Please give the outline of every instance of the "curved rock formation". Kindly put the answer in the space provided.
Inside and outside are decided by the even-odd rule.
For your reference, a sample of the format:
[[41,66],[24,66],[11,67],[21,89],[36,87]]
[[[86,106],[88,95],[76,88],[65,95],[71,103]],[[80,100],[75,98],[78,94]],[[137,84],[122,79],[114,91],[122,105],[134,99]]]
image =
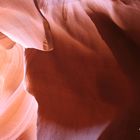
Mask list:
[[[139,13],[140,2],[137,0],[72,0],[37,0],[41,15],[32,0],[20,0],[4,1],[0,0],[0,31],[8,37],[2,42],[4,36],[1,36],[0,45],[0,74],[0,111],[1,115],[0,122],[0,139],[17,139],[32,140],[36,139],[36,134],[37,104],[34,98],[35,97],[38,103],[39,108],[38,131],[38,140],[72,140],[70,139],[78,140],[94,140],[98,139],[109,140],[139,139],[140,135],[137,131],[139,127],[139,112],[138,108],[140,99],[139,94],[140,90],[139,86],[140,80],[140,73],[139,75],[140,66],[139,57],[140,43],[139,39],[140,31],[139,23],[140,11]],[[55,50],[49,52],[45,52],[33,49],[26,49],[26,57],[27,67],[25,67],[23,54],[24,48],[35,48],[43,50],[43,41],[48,50],[50,44]],[[26,81],[27,89],[32,95],[27,92],[23,86],[24,74],[24,68],[27,68],[26,75],[27,73]],[[47,34],[48,29],[51,29],[51,39],[49,33]],[[42,18],[41,13],[46,19],[46,21]],[[9,39],[13,40],[12,43]]]

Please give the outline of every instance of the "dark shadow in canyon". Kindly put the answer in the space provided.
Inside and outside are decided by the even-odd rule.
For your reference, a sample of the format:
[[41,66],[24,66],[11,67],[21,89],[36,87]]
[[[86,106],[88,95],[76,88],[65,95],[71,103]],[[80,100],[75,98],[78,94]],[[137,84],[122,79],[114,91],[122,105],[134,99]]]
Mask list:
[[140,90],[139,86],[140,80],[140,72],[139,74],[140,68],[140,46],[136,44],[131,39],[127,34],[127,32],[122,31],[119,27],[112,22],[107,16],[100,13],[96,13],[92,15],[90,15],[91,19],[95,24],[102,37],[106,43],[109,47],[123,71],[125,73],[132,83],[134,88],[133,97],[134,104],[127,109],[129,110],[124,110],[122,114],[113,121],[103,133],[99,139],[100,140],[139,140],[140,138],[140,130],[139,132],[140,124],[140,113],[139,109],[140,103],[140,94],[139,96]]

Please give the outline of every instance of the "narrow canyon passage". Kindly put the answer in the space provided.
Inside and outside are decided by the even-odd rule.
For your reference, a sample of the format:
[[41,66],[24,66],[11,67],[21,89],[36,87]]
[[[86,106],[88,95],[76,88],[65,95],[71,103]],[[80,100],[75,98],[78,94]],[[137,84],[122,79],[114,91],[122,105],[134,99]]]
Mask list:
[[33,0],[20,0],[4,1],[0,0],[0,92],[0,140],[13,140],[17,139],[22,140],[86,140],[140,140],[140,113],[139,109],[140,101],[140,72],[140,39],[139,41],[140,33],[140,4],[139,0],[71,0],[37,0],[38,6],[36,8]]

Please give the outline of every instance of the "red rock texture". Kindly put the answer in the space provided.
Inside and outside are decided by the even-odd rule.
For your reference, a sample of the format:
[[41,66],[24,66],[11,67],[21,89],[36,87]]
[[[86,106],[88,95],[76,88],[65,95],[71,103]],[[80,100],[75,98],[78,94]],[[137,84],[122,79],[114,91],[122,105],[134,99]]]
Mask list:
[[[0,18],[0,31],[12,40],[25,48],[34,48],[43,49],[43,43],[46,37],[46,45],[51,45],[54,50],[47,52],[34,49],[26,49],[25,53],[26,61],[26,81],[27,89],[36,99],[38,103],[38,115],[39,119],[38,124],[38,139],[41,140],[72,140],[97,140],[138,140],[140,136],[139,130],[140,126],[139,111],[139,104],[140,98],[139,94],[140,90],[139,86],[140,80],[140,76],[139,72],[140,68],[139,56],[140,44],[139,38],[140,32],[140,9],[140,2],[137,0],[132,1],[118,0],[74,0],[49,0],[46,2],[42,0],[38,0],[39,8],[45,18],[44,21],[37,9],[36,9],[32,0],[29,1],[29,3],[25,0],[22,2],[15,0],[14,1],[18,5],[17,7],[11,2],[1,1]],[[23,4],[24,9],[18,7],[18,6]],[[15,13],[10,9],[15,8]],[[10,20],[10,16],[14,18],[14,20]],[[13,23],[11,28],[9,23]],[[28,19],[26,23],[24,18]],[[3,15],[7,11],[8,14]],[[46,22],[46,26],[42,25]],[[22,54],[20,58],[24,58]]]

